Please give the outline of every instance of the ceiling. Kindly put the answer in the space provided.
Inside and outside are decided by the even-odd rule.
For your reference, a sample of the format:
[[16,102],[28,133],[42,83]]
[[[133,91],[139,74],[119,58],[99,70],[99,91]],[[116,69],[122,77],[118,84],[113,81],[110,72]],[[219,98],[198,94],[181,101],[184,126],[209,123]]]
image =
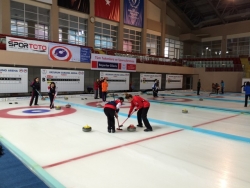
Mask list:
[[219,25],[229,23],[242,21],[246,20],[250,20],[250,0],[168,0],[168,4],[170,4],[180,11],[185,19],[191,24],[193,28],[201,28],[215,25]]

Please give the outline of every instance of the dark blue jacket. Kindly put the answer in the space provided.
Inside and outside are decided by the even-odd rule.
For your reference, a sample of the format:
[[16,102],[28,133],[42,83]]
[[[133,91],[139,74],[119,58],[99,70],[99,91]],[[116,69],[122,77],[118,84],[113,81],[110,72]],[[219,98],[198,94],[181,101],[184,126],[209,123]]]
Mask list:
[[250,95],[250,86],[246,85],[247,86],[244,86],[245,95]]

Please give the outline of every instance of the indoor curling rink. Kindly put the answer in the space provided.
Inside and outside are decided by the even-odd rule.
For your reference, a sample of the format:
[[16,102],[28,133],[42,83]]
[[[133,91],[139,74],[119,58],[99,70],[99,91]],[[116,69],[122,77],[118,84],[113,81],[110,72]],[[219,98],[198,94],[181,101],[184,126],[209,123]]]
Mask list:
[[[103,105],[106,103],[93,99],[92,95],[67,96],[68,100],[63,97],[58,96],[55,102],[56,106],[61,106],[62,110],[48,109],[49,101],[39,99],[39,106],[28,107],[29,98],[11,99],[2,99],[0,107],[0,137],[2,144],[12,152],[30,169],[50,187],[83,188],[201,188],[250,188],[250,105],[244,109],[244,94],[236,93],[228,93],[209,96],[209,92],[201,92],[201,96],[197,96],[195,91],[166,91],[159,93],[159,97],[155,99],[149,94],[135,93],[150,101],[151,105],[148,114],[148,118],[153,128],[153,132],[144,132],[144,128],[137,128],[135,132],[128,132],[126,128],[131,124],[137,125],[136,112],[124,123],[123,130],[112,133],[107,133],[107,120],[102,108],[97,107],[99,103]],[[119,113],[119,121],[120,125],[127,117],[130,105],[126,100]],[[83,132],[82,128],[86,125],[92,126],[92,132]],[[65,104],[70,104],[72,108],[65,108]],[[107,100],[113,100],[111,93]],[[125,95],[116,93],[116,97]],[[181,112],[186,109],[188,113]]]

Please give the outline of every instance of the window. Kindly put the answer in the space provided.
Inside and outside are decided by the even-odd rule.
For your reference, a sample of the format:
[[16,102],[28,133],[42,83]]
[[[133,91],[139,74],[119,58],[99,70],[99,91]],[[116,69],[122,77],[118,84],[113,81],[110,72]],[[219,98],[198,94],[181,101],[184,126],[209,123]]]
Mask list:
[[164,56],[167,57],[172,58],[176,58],[178,59],[183,57],[183,42],[177,40],[166,38],[165,37],[165,41]]
[[123,46],[123,51],[131,52],[135,52],[140,53],[141,51],[141,32],[139,31],[132,30],[128,29],[124,29]]
[[95,48],[99,48],[116,49],[117,47],[117,26],[112,25],[104,23],[99,22],[95,22]]
[[238,57],[240,55],[246,55],[250,56],[250,37],[241,37],[243,38],[239,38],[227,39],[227,47],[226,56],[229,57]]
[[214,41],[202,42],[201,45],[201,50],[202,48],[201,53],[202,57],[208,58],[212,58],[221,57],[221,40],[216,40],[218,41]]
[[87,19],[79,17],[66,14],[62,13],[59,13],[59,41],[62,42],[66,42],[66,43],[82,45],[86,46],[87,44]]
[[11,1],[11,34],[14,35],[28,37],[42,39],[48,40],[49,38],[49,18],[50,10],[30,5],[17,2],[13,1]]
[[151,34],[147,34],[146,46],[147,50],[147,54],[150,55],[160,55],[160,36],[153,35]]

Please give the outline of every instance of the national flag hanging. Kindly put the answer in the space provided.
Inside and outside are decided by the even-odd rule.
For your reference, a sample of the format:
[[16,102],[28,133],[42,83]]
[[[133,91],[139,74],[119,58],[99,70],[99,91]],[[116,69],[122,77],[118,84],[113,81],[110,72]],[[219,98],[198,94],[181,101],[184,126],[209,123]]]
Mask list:
[[98,17],[104,18],[109,20],[113,20],[119,22],[120,20],[120,0],[95,0],[95,16]]

